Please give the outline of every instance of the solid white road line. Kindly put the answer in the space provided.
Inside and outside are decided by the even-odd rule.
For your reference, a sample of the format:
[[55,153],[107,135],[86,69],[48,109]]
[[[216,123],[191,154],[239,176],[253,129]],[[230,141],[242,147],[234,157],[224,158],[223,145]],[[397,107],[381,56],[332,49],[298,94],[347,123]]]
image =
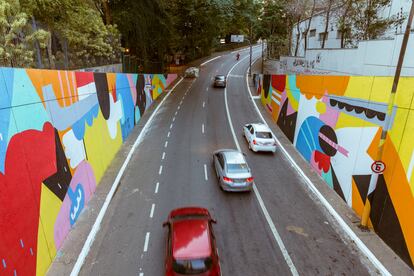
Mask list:
[[99,230],[104,216],[119,184],[125,170],[132,157],[133,154],[137,147],[143,140],[143,138],[151,125],[153,119],[158,112],[160,108],[172,92],[183,80],[183,78],[181,78],[166,95],[159,104],[151,115],[147,122],[144,126],[141,132],[135,141],[116,177],[109,192],[106,197],[101,209],[96,219],[88,236],[72,270],[70,276],[77,276],[88,254],[97,234]]
[[159,189],[159,182],[156,183],[155,192],[153,193],[157,194]]
[[165,158],[166,153],[164,151],[162,155],[162,160],[166,159]]
[[168,139],[169,138],[171,133],[170,134],[170,130],[167,134]]
[[159,175],[163,174],[162,173],[163,166],[161,164],[159,170]]
[[143,252],[147,252],[148,248],[149,241],[150,237],[150,232],[147,232],[145,238],[144,247]]
[[219,58],[223,56],[220,56],[222,55],[215,57],[208,60],[200,65],[201,66],[203,66],[210,62]]
[[204,164],[204,171],[205,179],[207,182],[208,179],[207,170],[207,166],[208,165]]
[[[325,198],[314,185],[310,179],[306,175],[300,167],[287,151],[276,137],[272,131],[271,132],[274,138],[275,137],[279,147],[290,162],[304,180],[308,187],[325,207],[332,216],[338,223],[344,231],[348,236],[350,240],[354,241],[357,246],[366,256],[381,273],[383,275],[392,275],[383,265],[363,242],[359,238]],[[256,111],[264,124],[267,125],[267,123],[260,111],[253,97],[248,81],[248,76],[246,73],[246,82],[248,90],[250,96]]]
[[202,131],[203,135],[205,131],[204,127],[204,124],[202,124]]
[[[256,186],[254,184],[253,189],[255,194],[265,218],[276,241],[286,262],[290,269],[292,275],[297,276],[299,275],[297,270],[282,240],[282,239],[271,218],[264,203],[260,194]],[[231,116],[229,110],[227,98],[227,86],[224,91],[224,95],[226,111],[228,119],[228,121],[234,141],[238,150],[241,151],[241,149],[233,127]],[[230,74],[237,65],[244,60],[250,56],[247,56],[235,64],[233,66],[230,70],[227,75],[227,79]]]
[[166,141],[164,145],[164,146],[166,149],[168,145],[168,141]]
[[150,218],[153,218],[155,206],[155,205],[153,202],[150,213]]

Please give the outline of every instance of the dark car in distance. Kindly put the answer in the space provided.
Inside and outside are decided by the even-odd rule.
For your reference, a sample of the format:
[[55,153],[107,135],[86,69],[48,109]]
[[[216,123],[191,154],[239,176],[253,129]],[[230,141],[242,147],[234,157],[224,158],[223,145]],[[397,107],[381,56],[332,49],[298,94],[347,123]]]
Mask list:
[[163,223],[163,226],[168,227],[168,232],[166,245],[165,276],[191,275],[208,276],[217,276],[221,275],[219,260],[215,237],[213,231],[212,224],[217,222],[211,216],[207,209],[199,207],[185,207],[171,211],[166,222]]
[[216,75],[214,79],[214,87],[220,87],[225,88],[226,86],[226,76],[222,75]]

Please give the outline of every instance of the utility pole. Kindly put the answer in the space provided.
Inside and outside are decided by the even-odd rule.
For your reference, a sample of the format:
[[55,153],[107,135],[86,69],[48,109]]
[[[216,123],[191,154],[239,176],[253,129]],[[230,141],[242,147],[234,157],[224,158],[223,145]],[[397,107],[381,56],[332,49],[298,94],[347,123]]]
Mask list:
[[[384,126],[382,130],[381,136],[378,148],[377,157],[377,161],[381,161],[383,156],[383,148],[387,135],[388,130],[391,126],[391,119],[395,102],[395,97],[398,86],[399,81],[403,63],[406,50],[410,34],[411,28],[412,23],[414,15],[414,0],[413,0],[407,24],[402,43],[398,61],[393,82],[391,93],[389,98],[386,119]],[[371,203],[368,198],[371,194],[371,199],[374,195],[378,178],[378,174],[374,173],[371,178],[369,185],[369,189],[365,201],[360,227],[367,230],[371,209]]]
[[250,51],[249,66],[249,77],[251,76],[252,58],[252,40],[251,42],[252,38],[252,24],[250,21],[250,37],[249,41],[250,47]]
[[261,65],[261,73],[264,74],[264,41],[262,38],[262,50]]

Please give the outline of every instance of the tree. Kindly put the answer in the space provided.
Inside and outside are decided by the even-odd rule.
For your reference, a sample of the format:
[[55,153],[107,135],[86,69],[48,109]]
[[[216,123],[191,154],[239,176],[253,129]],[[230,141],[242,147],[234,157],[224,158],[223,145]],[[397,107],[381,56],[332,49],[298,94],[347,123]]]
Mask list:
[[40,47],[45,48],[46,46],[45,42],[49,39],[49,33],[43,30],[33,31],[28,21],[28,15],[22,11],[18,0],[0,0],[0,63],[7,66],[18,67],[23,67],[32,65],[34,60],[34,49],[33,45],[36,40],[38,42]]
[[304,44],[305,42],[304,51],[306,52],[308,45],[307,47],[308,39],[308,35],[311,25],[312,20],[315,10],[316,4],[316,0],[313,0],[313,4],[311,10],[310,17],[308,19],[308,24],[303,34],[304,36]]
[[326,10],[325,23],[325,27],[323,35],[321,47],[322,49],[325,48],[325,44],[328,34],[328,29],[330,21],[331,11],[333,3],[334,5],[334,0],[326,0]]

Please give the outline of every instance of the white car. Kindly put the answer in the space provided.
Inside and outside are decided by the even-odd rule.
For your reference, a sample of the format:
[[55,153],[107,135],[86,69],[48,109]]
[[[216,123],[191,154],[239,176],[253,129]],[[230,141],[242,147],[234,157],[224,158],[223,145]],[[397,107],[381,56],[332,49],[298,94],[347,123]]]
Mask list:
[[250,149],[255,152],[261,151],[274,152],[276,151],[276,142],[270,130],[266,125],[259,123],[255,124],[246,124],[243,128],[243,133],[248,143]]
[[199,77],[199,69],[196,67],[190,67],[186,69],[184,75],[187,78],[195,78]]

